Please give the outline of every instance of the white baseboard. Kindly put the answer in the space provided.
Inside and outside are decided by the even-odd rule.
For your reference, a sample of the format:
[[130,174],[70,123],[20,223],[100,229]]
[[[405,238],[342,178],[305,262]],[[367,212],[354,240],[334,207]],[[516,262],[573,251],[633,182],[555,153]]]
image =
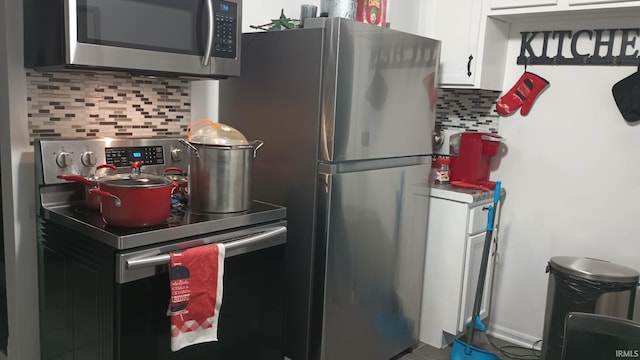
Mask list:
[[500,325],[491,323],[488,328],[487,333],[493,337],[502,340],[512,343],[512,344],[527,348],[531,348],[535,344],[535,349],[540,350],[541,346],[541,342],[539,342],[540,339],[505,327]]

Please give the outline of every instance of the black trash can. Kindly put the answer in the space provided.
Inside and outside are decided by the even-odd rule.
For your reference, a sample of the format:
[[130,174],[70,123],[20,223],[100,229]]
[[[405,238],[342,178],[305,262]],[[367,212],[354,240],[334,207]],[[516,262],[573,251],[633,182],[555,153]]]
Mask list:
[[548,286],[541,354],[541,360],[561,360],[565,317],[570,312],[579,312],[603,314],[624,318],[632,319],[636,292],[640,275],[637,271],[627,267],[596,259],[562,256],[550,258],[546,271],[550,274]]

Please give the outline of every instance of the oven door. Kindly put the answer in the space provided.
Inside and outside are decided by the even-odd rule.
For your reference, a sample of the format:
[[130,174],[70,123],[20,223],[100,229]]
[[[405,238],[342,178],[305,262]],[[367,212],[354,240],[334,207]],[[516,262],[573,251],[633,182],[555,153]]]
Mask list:
[[208,76],[238,76],[240,71],[239,54],[239,39],[242,9],[240,0],[156,0],[152,1],[110,0],[67,0],[66,16],[68,24],[66,31],[67,49],[67,62],[72,65],[80,65],[199,75]]
[[[117,282],[115,297],[115,359],[126,360],[155,359],[193,360],[216,359],[244,359],[283,360],[284,246],[286,235],[286,222],[266,226],[250,228],[237,232],[196,239],[148,249],[116,254]],[[169,300],[169,281],[167,272],[168,252],[214,242],[224,242],[226,251],[222,306],[220,312],[218,332],[219,341],[192,345],[175,352],[170,351],[170,319],[167,315]]]

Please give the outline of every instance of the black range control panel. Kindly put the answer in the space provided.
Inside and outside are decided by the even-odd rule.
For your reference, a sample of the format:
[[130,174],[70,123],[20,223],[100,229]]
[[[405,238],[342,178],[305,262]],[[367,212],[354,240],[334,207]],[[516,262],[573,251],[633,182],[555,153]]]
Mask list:
[[162,146],[147,146],[143,147],[121,147],[105,148],[106,164],[112,164],[118,167],[130,166],[133,162],[140,161],[144,165],[160,165],[164,164],[164,155]]

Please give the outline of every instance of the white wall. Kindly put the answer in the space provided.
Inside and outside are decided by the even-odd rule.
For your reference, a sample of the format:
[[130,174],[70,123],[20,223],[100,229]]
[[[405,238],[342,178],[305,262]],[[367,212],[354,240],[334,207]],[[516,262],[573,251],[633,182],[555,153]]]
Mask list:
[[[502,180],[507,192],[501,217],[500,236],[500,259],[497,265],[491,321],[494,331],[509,333],[524,342],[532,342],[542,337],[548,275],[545,268],[550,257],[562,255],[599,258],[640,270],[640,215],[637,210],[640,198],[640,127],[628,125],[621,116],[612,98],[611,87],[618,81],[636,71],[636,67],[594,66],[547,66],[537,65],[526,69],[547,79],[551,85],[538,98],[529,115],[523,118],[519,113],[500,119],[500,134],[506,138],[507,152],[491,175],[491,179]],[[520,31],[602,29],[625,27],[637,28],[637,18],[625,18],[517,24],[511,26],[504,91],[508,91],[523,73],[523,67],[515,64],[520,50]],[[640,38],[634,48],[640,48]]]
[[23,62],[22,0],[0,0],[0,135],[2,178],[3,208],[8,301],[9,329],[8,358],[13,359],[39,359],[38,302],[36,252],[35,206],[33,148],[29,143],[27,124],[26,91],[26,80]]

